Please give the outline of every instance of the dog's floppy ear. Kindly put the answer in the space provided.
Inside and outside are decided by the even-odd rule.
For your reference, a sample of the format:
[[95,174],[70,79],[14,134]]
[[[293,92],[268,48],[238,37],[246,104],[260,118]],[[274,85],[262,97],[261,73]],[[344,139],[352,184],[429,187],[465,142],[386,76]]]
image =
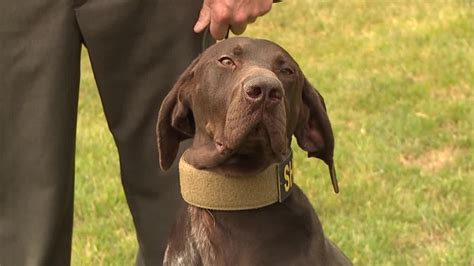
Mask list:
[[158,147],[160,162],[160,166],[162,170],[168,170],[175,159],[178,152],[180,142],[186,139],[193,137],[195,129],[193,114],[190,108],[191,92],[194,86],[194,69],[199,59],[199,57],[195,59],[181,75],[178,80],[163,101],[159,112],[156,130]]
[[300,110],[298,121],[294,134],[297,140],[298,145],[304,150],[308,152],[308,157],[315,157],[324,161],[328,166],[334,191],[338,194],[339,190],[334,165],[333,161],[334,143],[334,138],[330,122],[327,113],[323,97],[319,93],[308,81],[305,77],[304,77],[302,95],[302,106]]

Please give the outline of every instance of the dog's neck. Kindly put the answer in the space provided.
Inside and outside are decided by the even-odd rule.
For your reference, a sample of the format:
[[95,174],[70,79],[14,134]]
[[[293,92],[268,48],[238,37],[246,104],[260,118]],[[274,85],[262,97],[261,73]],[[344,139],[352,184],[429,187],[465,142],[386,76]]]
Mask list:
[[279,163],[273,164],[258,174],[254,175],[230,176],[216,173],[209,170],[202,170],[194,167],[185,161],[183,156],[179,163],[180,183],[182,198],[189,204],[197,207],[214,210],[224,210],[229,211],[255,209],[263,207],[279,202],[283,202],[290,194],[294,185],[293,180],[293,169],[292,154],[291,150],[286,159]]

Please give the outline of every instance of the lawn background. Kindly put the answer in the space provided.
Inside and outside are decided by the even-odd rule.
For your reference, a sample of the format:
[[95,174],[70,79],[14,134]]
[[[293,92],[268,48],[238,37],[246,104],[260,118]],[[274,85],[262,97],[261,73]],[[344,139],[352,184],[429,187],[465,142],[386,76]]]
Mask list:
[[[296,181],[305,191],[318,213],[326,233],[358,265],[474,265],[473,203],[474,81],[474,1],[330,1],[288,0],[274,6],[272,12],[249,27],[245,35],[273,40],[287,49],[299,63],[306,75],[325,98],[336,139],[335,159],[341,190],[339,195],[333,194],[326,168],[320,161],[308,159],[294,144]],[[86,49],[82,56],[82,71],[78,121],[73,251],[73,265],[133,265],[137,246],[131,219],[120,183],[118,157],[104,118]]]

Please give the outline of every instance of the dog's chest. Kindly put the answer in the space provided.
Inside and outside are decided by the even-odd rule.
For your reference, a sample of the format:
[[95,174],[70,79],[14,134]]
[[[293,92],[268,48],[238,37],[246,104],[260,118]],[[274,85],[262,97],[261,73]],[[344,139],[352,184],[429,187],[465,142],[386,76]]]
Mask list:
[[[300,202],[295,202],[295,197],[288,202],[255,210],[233,212],[219,211],[211,211],[192,207],[188,208],[190,223],[188,243],[185,253],[193,257],[198,254],[200,262],[204,265],[294,265],[302,265],[306,261],[316,261],[311,250],[317,250],[319,245],[325,240],[317,238],[322,232],[319,222],[315,216],[313,210]],[[297,193],[301,193],[298,189]]]

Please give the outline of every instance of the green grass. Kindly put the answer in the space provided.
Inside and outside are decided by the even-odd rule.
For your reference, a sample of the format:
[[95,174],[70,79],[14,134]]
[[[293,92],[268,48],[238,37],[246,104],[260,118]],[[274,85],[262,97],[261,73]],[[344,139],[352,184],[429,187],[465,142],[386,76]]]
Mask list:
[[[329,1],[289,0],[274,6],[271,13],[249,27],[246,35],[273,40],[287,49],[300,64],[306,75],[325,98],[336,139],[335,159],[341,190],[339,196],[333,193],[325,166],[318,161],[307,158],[295,145],[297,182],[305,191],[318,213],[326,232],[357,265],[474,265],[473,191],[474,169],[473,165],[474,143],[474,3],[470,1]],[[86,54],[84,52],[80,97],[76,173],[75,221],[73,247],[73,265],[133,265],[137,245],[131,220],[120,183],[116,150],[106,125]]]

